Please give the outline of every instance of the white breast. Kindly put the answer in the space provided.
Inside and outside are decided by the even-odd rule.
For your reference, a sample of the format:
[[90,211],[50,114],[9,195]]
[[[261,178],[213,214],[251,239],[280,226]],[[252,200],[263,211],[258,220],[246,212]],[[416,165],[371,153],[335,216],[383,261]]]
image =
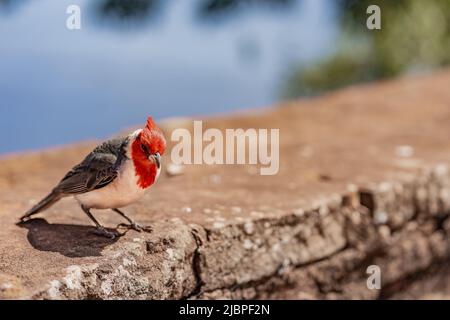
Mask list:
[[[105,187],[83,194],[75,196],[78,202],[89,208],[99,209],[120,208],[128,205],[136,201],[143,196],[148,188],[144,189],[138,186],[138,178],[135,174],[135,170],[133,162],[130,160],[126,160],[121,169],[116,179]],[[159,167],[155,180],[158,178],[160,171]]]

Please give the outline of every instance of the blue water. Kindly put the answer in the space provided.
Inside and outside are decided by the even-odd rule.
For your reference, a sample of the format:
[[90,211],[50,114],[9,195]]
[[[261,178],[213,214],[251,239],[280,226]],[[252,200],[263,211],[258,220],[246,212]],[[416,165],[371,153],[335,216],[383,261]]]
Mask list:
[[[248,10],[216,23],[200,21],[193,12],[197,0],[169,0],[156,18],[151,21],[126,28],[106,22],[92,13],[92,0],[81,1],[49,0],[10,0],[11,6],[0,5],[0,154],[24,150],[35,149],[87,139],[104,138],[129,126],[145,122],[146,116],[151,115],[158,119],[175,116],[208,114],[269,105],[278,100],[280,87],[292,65],[313,62],[333,50],[337,35],[333,3],[328,0],[300,0],[289,10],[273,12],[263,9]],[[66,29],[66,7],[71,4],[78,4],[81,8],[82,29],[73,31]]]

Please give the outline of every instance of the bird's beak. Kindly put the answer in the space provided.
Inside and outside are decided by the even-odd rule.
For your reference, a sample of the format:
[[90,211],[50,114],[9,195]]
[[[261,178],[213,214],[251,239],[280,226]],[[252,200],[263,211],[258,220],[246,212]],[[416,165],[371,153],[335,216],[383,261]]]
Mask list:
[[153,161],[157,166],[158,170],[161,166],[161,157],[159,153],[157,152],[154,154],[149,155],[149,160],[153,160]]

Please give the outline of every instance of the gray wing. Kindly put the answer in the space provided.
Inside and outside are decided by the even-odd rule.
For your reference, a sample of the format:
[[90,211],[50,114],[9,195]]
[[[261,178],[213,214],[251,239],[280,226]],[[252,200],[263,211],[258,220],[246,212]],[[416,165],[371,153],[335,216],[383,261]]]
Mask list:
[[90,191],[104,187],[113,181],[118,176],[118,170],[126,158],[125,147],[128,142],[128,138],[119,138],[111,140],[105,142],[92,151],[82,162],[69,171],[66,175],[54,189],[55,192],[68,195],[85,193]]

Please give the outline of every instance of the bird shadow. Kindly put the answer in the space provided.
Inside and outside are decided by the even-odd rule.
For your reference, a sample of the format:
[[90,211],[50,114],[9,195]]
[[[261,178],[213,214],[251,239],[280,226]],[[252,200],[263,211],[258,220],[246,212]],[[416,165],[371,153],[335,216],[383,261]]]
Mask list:
[[[44,251],[57,252],[68,257],[84,257],[101,256],[101,253],[104,248],[116,242],[119,238],[111,239],[94,235],[95,227],[79,225],[61,224],[50,224],[44,219],[40,218],[36,218],[20,224],[19,226],[28,230],[27,238],[30,244],[37,250]],[[111,231],[112,229],[107,229]]]

